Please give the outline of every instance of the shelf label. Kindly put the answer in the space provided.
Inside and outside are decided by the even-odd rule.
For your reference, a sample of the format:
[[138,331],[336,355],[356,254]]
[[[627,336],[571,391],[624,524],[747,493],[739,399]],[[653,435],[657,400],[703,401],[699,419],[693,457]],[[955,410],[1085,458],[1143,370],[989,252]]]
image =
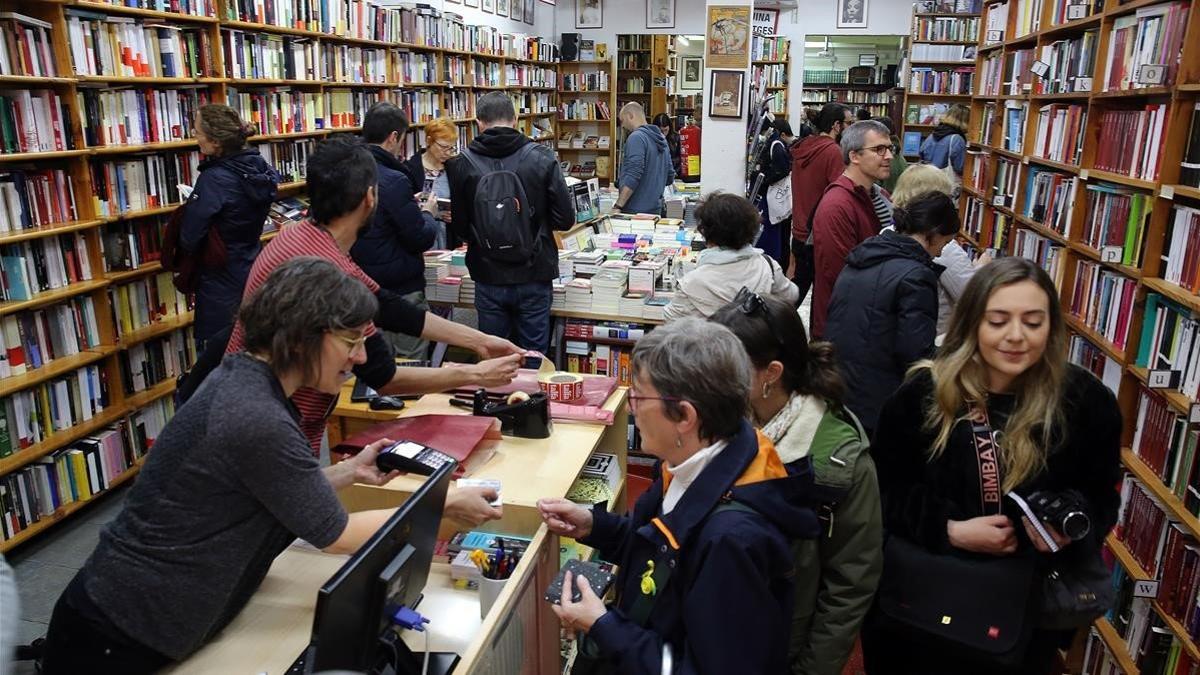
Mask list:
[[986,40],[993,43],[995,42],[999,42],[1003,40],[1003,30],[994,29],[987,31]]
[[1134,81],[1139,84],[1150,85],[1162,85],[1165,79],[1166,66],[1161,64],[1144,64],[1139,67]]
[[1029,156],[1023,156],[1022,159],[1022,163],[1026,165],[1030,164],[1030,160]]
[[1170,185],[1165,185],[1160,188],[1160,196],[1165,199],[1172,200],[1175,194],[1174,190],[1174,186]]
[[1030,67],[1031,72],[1032,72],[1040,78],[1044,78],[1050,67],[1048,63],[1038,60],[1033,63]]
[[1101,258],[1102,262],[1120,264],[1123,257],[1123,246],[1108,245],[1101,248]]
[[1158,598],[1159,581],[1155,580],[1139,580],[1134,583],[1133,596],[1139,598]]
[[1074,92],[1091,92],[1093,84],[1092,78],[1088,77],[1076,77],[1074,84]]
[[1194,403],[1190,406],[1189,413],[1189,424],[1200,424],[1200,403]]
[[1005,206],[1005,196],[1001,195],[994,195],[992,202],[993,206],[998,206],[1002,207]]
[[1152,389],[1173,389],[1177,388],[1180,372],[1167,369],[1156,369],[1148,371],[1148,387]]
[[1086,5],[1080,4],[1074,4],[1066,6],[1066,18],[1069,20],[1076,20],[1085,18],[1087,15],[1087,9]]
[[1087,181],[1089,177],[1089,171],[1086,169],[1080,169],[1079,176],[1081,180]]

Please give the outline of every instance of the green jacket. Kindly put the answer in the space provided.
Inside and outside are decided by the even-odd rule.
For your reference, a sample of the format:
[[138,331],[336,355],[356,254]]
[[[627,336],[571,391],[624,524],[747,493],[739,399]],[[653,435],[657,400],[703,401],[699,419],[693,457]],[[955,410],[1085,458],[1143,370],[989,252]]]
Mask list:
[[890,174],[888,179],[879,182],[879,185],[890,194],[894,192],[898,180],[902,173],[907,169],[908,163],[900,149],[900,142],[895,136],[891,136],[891,141],[897,148],[893,155],[890,164]]
[[882,570],[882,519],[876,468],[868,452],[869,440],[853,415],[846,411],[832,412],[820,406],[799,415],[775,446],[785,463],[811,455],[817,487],[825,494],[829,505],[823,517],[825,530],[818,540],[801,540],[793,547],[796,554],[796,597],[790,648],[791,673],[799,675],[840,675],[872,601]]

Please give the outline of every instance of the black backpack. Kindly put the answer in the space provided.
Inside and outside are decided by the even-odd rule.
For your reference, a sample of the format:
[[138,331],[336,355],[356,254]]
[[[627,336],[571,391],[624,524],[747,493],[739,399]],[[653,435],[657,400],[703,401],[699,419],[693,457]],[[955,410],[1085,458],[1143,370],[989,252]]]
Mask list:
[[540,242],[533,228],[533,207],[515,170],[537,146],[529,142],[513,155],[499,160],[484,157],[467,148],[462,154],[481,174],[476,188],[472,212],[471,230],[481,255],[492,260],[514,264],[527,264],[540,248]]

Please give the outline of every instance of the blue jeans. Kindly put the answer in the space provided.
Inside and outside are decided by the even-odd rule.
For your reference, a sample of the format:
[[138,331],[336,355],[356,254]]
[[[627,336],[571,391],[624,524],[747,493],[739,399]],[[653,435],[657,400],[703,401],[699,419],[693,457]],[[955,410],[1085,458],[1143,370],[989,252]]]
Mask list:
[[549,281],[504,285],[497,285],[475,282],[475,305],[478,315],[479,330],[488,334],[512,340],[523,349],[536,350],[544,354],[548,351],[550,332],[550,311],[552,299],[552,285]]

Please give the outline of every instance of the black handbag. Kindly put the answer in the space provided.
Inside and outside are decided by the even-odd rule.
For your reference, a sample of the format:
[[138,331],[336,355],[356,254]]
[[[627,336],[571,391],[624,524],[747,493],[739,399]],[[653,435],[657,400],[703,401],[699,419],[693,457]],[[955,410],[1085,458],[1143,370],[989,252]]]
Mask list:
[[1102,560],[1099,550],[1090,550],[1078,558],[1054,565],[1047,572],[1043,582],[1039,626],[1046,629],[1061,630],[1075,629],[1089,625],[1112,607],[1115,601],[1115,592],[1112,585],[1112,574]]

